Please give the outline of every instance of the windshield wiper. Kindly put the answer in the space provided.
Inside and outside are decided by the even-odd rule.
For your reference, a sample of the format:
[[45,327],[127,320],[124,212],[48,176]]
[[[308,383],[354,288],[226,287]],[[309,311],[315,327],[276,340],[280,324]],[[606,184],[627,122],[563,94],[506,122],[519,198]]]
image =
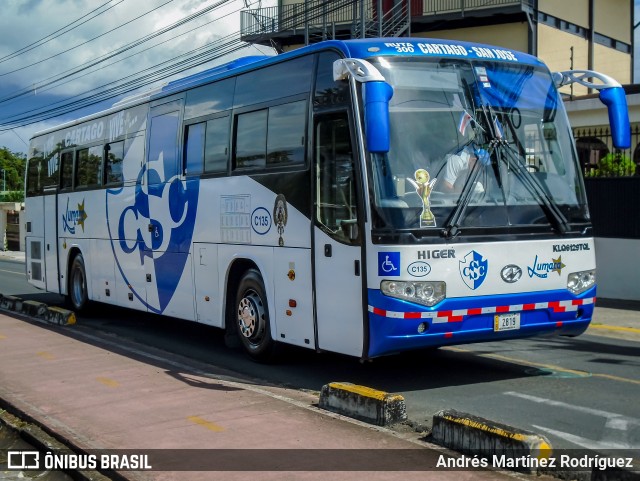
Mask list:
[[459,200],[448,222],[441,232],[441,234],[445,239],[450,240],[460,234],[460,220],[463,216],[469,204],[482,169],[480,167],[481,162],[478,158],[474,163],[471,169],[460,194]]
[[542,205],[544,211],[548,218],[558,231],[560,233],[564,235],[570,232],[570,226],[568,221],[555,202],[551,200],[539,182],[535,177],[520,161],[516,153],[507,144],[499,151],[506,153],[514,161],[510,163],[501,156],[498,155],[507,166],[508,168],[513,167],[513,171],[521,182],[527,189]]
[[[482,104],[482,108],[493,137],[490,142],[490,145],[498,150],[497,155],[507,166],[509,171],[512,164],[500,154],[504,152],[513,160],[514,172],[518,178],[531,194],[540,202],[547,217],[559,232],[563,235],[567,234],[570,230],[569,222],[564,215],[555,202],[551,200],[537,179],[520,161],[518,152],[513,150],[506,139],[503,133],[499,132],[498,117],[491,105],[486,105]],[[517,143],[517,138],[516,134],[513,130],[513,126],[508,122],[513,134]],[[496,164],[498,182],[500,183],[499,169]],[[501,189],[504,197],[504,190],[501,185]]]

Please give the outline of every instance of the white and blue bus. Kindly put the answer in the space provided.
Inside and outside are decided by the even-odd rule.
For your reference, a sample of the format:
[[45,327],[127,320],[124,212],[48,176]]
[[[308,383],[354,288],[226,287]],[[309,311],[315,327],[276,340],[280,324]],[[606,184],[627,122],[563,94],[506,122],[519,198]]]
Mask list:
[[154,91],[120,101],[108,110],[39,133],[32,139],[26,173],[26,270],[30,284],[68,297],[75,310],[95,301],[186,319],[225,329],[231,343],[236,337],[253,358],[269,358],[280,343],[341,353],[366,359],[412,349],[549,334],[576,336],[586,329],[593,314],[596,289],[594,243],[581,170],[558,86],[575,81],[599,89],[608,108],[618,146],[628,145],[630,132],[624,92],[612,79],[589,71],[552,74],[538,58],[511,50],[463,42],[423,39],[371,39],[323,42],[274,57],[247,57],[168,84]]

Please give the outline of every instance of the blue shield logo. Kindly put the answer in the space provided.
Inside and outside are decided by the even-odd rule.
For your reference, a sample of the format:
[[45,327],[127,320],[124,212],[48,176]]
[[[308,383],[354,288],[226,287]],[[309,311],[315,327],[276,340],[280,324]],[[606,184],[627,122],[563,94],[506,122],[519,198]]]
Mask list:
[[[136,185],[128,188],[108,189],[106,193],[106,205],[107,223],[112,248],[120,275],[130,287],[133,294],[151,312],[162,314],[170,302],[182,277],[188,256],[196,218],[199,188],[199,179],[182,181],[176,173],[175,163],[171,155],[171,143],[149,154],[149,161],[138,173]],[[152,282],[147,283],[144,287],[136,286],[132,279],[140,278],[140,271],[151,275]],[[165,150],[170,153],[165,157]]]
[[474,290],[480,287],[486,278],[488,270],[488,262],[482,255],[475,251],[472,251],[464,257],[464,261],[459,261],[459,269],[462,280],[470,289]]

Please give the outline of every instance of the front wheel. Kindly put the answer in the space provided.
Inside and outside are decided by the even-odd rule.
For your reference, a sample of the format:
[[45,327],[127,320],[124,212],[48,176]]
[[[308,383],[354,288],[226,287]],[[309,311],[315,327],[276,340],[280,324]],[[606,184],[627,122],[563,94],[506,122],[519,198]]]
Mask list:
[[87,284],[85,266],[82,254],[77,254],[72,263],[70,271],[69,281],[68,298],[71,305],[74,310],[80,312],[86,308],[88,303]]
[[249,356],[255,360],[264,361],[274,360],[276,352],[276,344],[271,335],[267,301],[266,294],[263,281],[258,271],[251,269],[245,273],[239,283],[236,296],[234,313],[233,317],[239,339]]

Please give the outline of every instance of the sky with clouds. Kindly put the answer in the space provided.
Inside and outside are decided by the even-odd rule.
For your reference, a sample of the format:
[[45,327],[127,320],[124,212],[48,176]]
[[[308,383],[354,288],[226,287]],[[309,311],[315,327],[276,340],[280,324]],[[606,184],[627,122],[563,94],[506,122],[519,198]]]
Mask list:
[[[219,45],[228,40],[233,47],[242,45],[234,42],[240,29],[239,10],[247,6],[253,7],[275,5],[275,0],[3,0],[0,20],[0,125],[0,146],[5,146],[15,152],[27,152],[28,139],[36,132],[65,120],[94,112],[111,105],[117,98],[104,101],[71,114],[8,130],[7,122],[31,110],[57,107],[72,99],[85,97],[94,89],[157,66],[201,47]],[[207,9],[202,15],[94,66],[88,66],[104,56],[109,56],[135,42]],[[238,56],[275,53],[270,49],[249,47],[190,70],[190,74]],[[634,0],[636,23],[640,18],[640,0]],[[640,78],[640,62],[636,62],[634,76],[636,83]],[[635,32],[636,60],[638,56],[638,28]]]
[[[248,5],[256,8],[260,0],[4,0],[0,24],[0,122],[0,145],[16,152],[27,152],[28,139],[36,132],[70,118],[88,114],[109,106],[119,98],[114,98],[63,117],[54,118],[23,127],[17,126],[8,131],[6,123],[33,109],[58,107],[70,99],[86,97],[91,90],[132,75],[140,75],[191,51],[202,52],[208,47],[225,46],[217,51],[229,52],[242,45],[238,38],[240,23],[238,11]],[[273,55],[273,49],[248,47],[177,75],[184,76],[244,55]],[[112,55],[132,43],[164,30],[168,31],[116,55]],[[167,29],[191,16],[195,18],[175,28]],[[103,56],[113,56],[102,63],[90,66]],[[165,81],[155,80],[155,86]]]

